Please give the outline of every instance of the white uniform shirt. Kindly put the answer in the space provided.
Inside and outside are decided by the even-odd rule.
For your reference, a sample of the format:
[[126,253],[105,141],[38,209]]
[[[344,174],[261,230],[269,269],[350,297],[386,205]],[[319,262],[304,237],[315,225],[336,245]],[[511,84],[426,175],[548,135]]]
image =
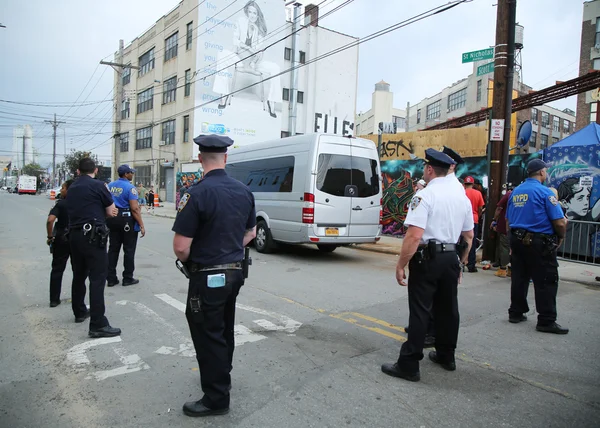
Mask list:
[[404,226],[414,226],[424,229],[421,243],[426,243],[431,240],[441,243],[454,244],[458,242],[462,231],[472,231],[474,226],[471,203],[467,197],[462,186],[458,187],[453,181],[441,176],[430,181],[425,189],[421,190],[412,198]]
[[440,178],[438,179],[443,179],[447,180],[453,184],[458,188],[460,188],[464,193],[465,189],[463,185],[458,179],[455,173],[453,172],[454,173],[449,173],[446,177]]

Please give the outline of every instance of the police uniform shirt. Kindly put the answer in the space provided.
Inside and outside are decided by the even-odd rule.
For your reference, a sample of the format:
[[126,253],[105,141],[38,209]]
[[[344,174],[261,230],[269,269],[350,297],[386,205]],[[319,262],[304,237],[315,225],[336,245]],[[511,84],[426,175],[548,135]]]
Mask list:
[[454,182],[446,177],[440,177],[432,179],[425,188],[412,198],[404,226],[414,226],[424,229],[421,243],[426,243],[431,240],[441,243],[452,244],[458,242],[461,232],[473,230],[474,226],[470,203],[463,190],[459,189]]
[[67,229],[69,225],[69,219],[67,209],[67,205],[66,200],[62,199],[56,203],[49,213],[49,217],[51,215],[56,216],[57,220],[54,226],[54,231],[56,236],[61,236],[65,234]]
[[528,178],[526,181],[514,189],[508,203],[507,216],[510,228],[519,229],[524,229],[530,232],[547,234],[551,235],[555,233],[552,225],[552,221],[564,218],[562,209],[557,199],[552,191],[535,178]]
[[219,169],[208,172],[201,181],[189,188],[180,201],[178,208],[178,213],[172,230],[176,233],[193,239],[190,254],[190,261],[208,266],[238,262],[242,260],[244,255],[243,238],[246,230],[253,228],[256,224],[255,203],[253,195],[246,185],[232,178],[231,179],[223,169]]
[[458,189],[462,190],[464,193],[465,189],[464,187],[461,183],[454,172],[451,173],[450,173],[445,177],[439,177],[438,179],[442,178],[443,179],[447,180],[449,182]]
[[120,209],[130,209],[130,200],[138,200],[138,193],[135,187],[128,179],[124,178],[119,178],[119,179],[109,184],[108,188],[113,198],[116,207]]
[[100,225],[105,224],[105,209],[113,204],[113,199],[106,184],[87,175],[81,175],[69,188],[66,200],[70,227],[81,226],[96,220],[96,225]]

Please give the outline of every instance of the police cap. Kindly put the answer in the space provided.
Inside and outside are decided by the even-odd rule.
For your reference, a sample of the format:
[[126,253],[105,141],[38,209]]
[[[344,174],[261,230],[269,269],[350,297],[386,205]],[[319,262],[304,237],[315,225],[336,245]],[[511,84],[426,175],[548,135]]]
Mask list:
[[465,163],[463,159],[460,155],[450,148],[446,146],[443,146],[443,152],[454,160],[456,164],[460,164]]
[[200,152],[211,153],[226,153],[228,147],[232,145],[234,141],[229,137],[212,134],[210,135],[201,135],[195,138],[194,137],[194,141],[199,147]]
[[425,150],[425,162],[434,167],[448,168],[452,165],[456,164],[455,160],[446,154],[431,148]]
[[129,165],[125,164],[124,164],[120,166],[119,166],[117,171],[119,176],[122,176],[129,173],[135,173],[135,169],[131,168]]
[[551,165],[546,163],[541,159],[537,158],[539,159],[534,159],[529,162],[527,166],[527,171],[529,174],[534,173],[541,170],[545,168],[549,168]]

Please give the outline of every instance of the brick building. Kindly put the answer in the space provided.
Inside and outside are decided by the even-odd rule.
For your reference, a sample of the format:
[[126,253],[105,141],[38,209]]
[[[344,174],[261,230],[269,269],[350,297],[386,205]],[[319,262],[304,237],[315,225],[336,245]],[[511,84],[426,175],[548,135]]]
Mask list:
[[[585,75],[591,70],[600,70],[600,0],[592,0],[584,3],[583,12],[579,75]],[[596,119],[597,104],[592,102],[592,91],[579,94],[577,100],[577,113],[576,130],[580,130]]]

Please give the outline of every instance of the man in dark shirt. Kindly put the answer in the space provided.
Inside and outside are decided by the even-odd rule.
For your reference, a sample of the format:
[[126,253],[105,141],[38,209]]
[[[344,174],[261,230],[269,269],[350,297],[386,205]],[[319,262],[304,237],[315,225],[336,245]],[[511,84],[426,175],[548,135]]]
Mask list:
[[497,233],[497,252],[496,256],[497,260],[497,264],[499,268],[495,275],[499,277],[507,277],[508,274],[507,267],[510,260],[510,242],[507,234],[506,217],[506,211],[509,199],[512,193],[512,189],[509,189],[505,195],[498,202],[490,228]]
[[[108,264],[106,242],[108,235],[108,229],[106,225],[106,216],[115,217],[118,213],[107,185],[99,180],[94,179],[97,169],[93,160],[89,158],[82,158],[79,163],[79,177],[70,187],[66,201],[69,218],[69,239],[73,271],[72,294],[72,306],[76,322],[80,323],[90,316],[89,336],[93,338],[118,336],[122,333],[120,329],[111,327],[105,315],[104,290],[106,283]],[[88,310],[84,302],[86,292],[85,281],[89,275],[90,286],[90,310]]]
[[204,178],[185,193],[178,206],[178,212],[173,228],[175,234],[173,246],[176,257],[187,265],[190,275],[186,311],[186,315],[199,364],[202,388],[204,395],[200,401],[184,403],[183,412],[189,416],[203,416],[223,414],[229,412],[232,361],[234,349],[234,326],[236,298],[244,281],[241,262],[244,257],[244,247],[256,236],[256,219],[254,198],[247,186],[228,176],[224,169],[227,157],[226,150],[233,142],[230,138],[210,135],[195,138],[194,142],[200,146],[199,160],[204,168]]
[[50,278],[50,307],[57,307],[61,302],[60,298],[62,285],[62,277],[68,261],[70,252],[68,237],[68,228],[69,222],[65,198],[67,194],[68,189],[74,180],[69,180],[62,184],[60,194],[60,198],[49,213],[46,225],[47,233],[47,244],[50,246],[52,254],[52,266]]

